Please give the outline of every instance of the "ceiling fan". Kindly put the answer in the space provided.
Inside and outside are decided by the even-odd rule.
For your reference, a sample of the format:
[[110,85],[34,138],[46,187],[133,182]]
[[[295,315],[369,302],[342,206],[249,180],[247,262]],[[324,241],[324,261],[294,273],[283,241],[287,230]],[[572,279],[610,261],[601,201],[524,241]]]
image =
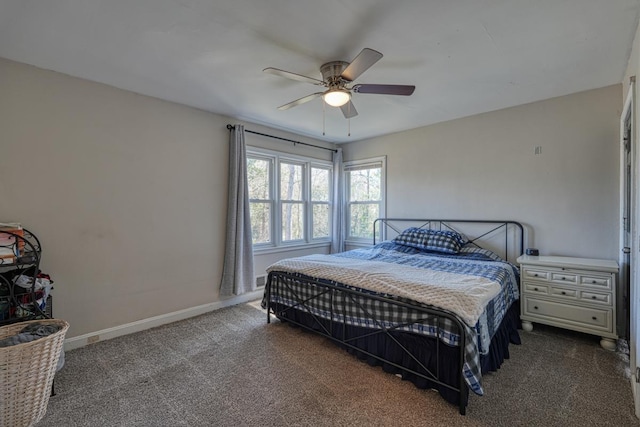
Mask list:
[[326,91],[311,94],[278,107],[279,110],[285,110],[310,101],[319,97],[323,98],[324,102],[331,106],[340,107],[345,117],[350,118],[358,114],[351,100],[352,92],[359,93],[409,96],[415,91],[415,85],[362,84],[349,85],[363,73],[383,57],[382,53],[365,47],[351,63],[343,61],[333,61],[323,64],[320,68],[322,80],[271,67],[265,68],[264,72],[298,81],[326,87]]

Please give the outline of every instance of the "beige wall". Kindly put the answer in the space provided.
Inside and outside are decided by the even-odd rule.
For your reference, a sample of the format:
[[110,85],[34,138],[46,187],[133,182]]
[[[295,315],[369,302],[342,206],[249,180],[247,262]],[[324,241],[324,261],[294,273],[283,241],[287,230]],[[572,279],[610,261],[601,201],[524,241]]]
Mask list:
[[[19,221],[39,235],[44,248],[42,268],[56,280],[54,307],[57,315],[72,322],[71,337],[220,300],[217,293],[224,251],[228,131],[225,127],[232,119],[14,62],[0,60],[0,221]],[[344,145],[345,160],[387,155],[388,215],[413,216],[516,219],[530,227],[529,245],[539,247],[543,253],[617,258],[618,174],[618,124],[621,105],[621,85],[609,87]],[[251,135],[247,142],[263,147],[328,159],[329,153]],[[250,129],[326,146],[331,145],[250,123]],[[256,274],[277,259],[299,253],[285,252],[256,257]],[[534,155],[535,146],[542,146],[542,155]]]
[[630,79],[633,76],[638,76],[640,69],[640,31],[637,29],[633,40],[632,49],[624,76],[622,81],[623,87],[623,97],[625,97],[628,91]]
[[[348,144],[344,146],[344,159],[348,160],[387,155],[387,215],[391,217],[510,219],[522,222],[529,230],[528,245],[539,248],[542,254],[618,259],[618,246],[619,118],[621,107],[621,84],[604,88],[520,106]],[[540,155],[535,154],[535,147],[543,147]]]
[[[228,118],[18,63],[0,59],[0,221],[18,221],[38,235],[43,245],[42,269],[55,279],[54,314],[71,322],[70,337],[217,301],[224,250],[228,148]],[[282,143],[255,136],[252,143],[302,154],[326,156],[322,151],[301,147],[285,147]],[[246,128],[313,143],[322,143],[249,123]]]

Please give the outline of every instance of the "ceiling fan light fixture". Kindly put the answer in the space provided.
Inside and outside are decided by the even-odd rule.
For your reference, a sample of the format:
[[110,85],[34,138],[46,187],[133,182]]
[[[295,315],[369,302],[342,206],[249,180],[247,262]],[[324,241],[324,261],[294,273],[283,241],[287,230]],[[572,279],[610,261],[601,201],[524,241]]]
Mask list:
[[339,89],[340,90],[335,90],[327,92],[323,96],[324,101],[329,105],[335,107],[340,107],[344,105],[350,101],[351,95],[347,90],[343,90]]

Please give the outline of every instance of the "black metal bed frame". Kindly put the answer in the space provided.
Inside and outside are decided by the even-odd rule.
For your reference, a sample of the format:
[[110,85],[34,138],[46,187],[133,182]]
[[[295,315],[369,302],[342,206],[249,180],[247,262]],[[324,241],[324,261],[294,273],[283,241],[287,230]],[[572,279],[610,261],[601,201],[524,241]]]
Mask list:
[[[265,287],[265,295],[268,324],[272,313],[280,319],[320,334],[345,347],[349,348],[414,375],[458,393],[460,414],[465,416],[468,397],[468,390],[463,373],[466,340],[465,325],[457,316],[434,307],[413,304],[369,293],[334,285],[325,281],[284,272],[271,271]],[[401,232],[393,225],[401,222],[412,223],[422,223],[421,229],[429,227],[458,231],[459,225],[467,223],[488,225],[490,229],[469,241],[478,247],[481,239],[498,232],[503,232],[507,235],[511,232],[519,236],[519,253],[523,251],[523,228],[520,223],[509,221],[401,219],[397,218],[381,218],[374,221],[374,243],[376,238],[376,229],[380,227],[381,235],[386,235],[382,227],[391,227],[396,233]],[[391,332],[414,324],[433,325],[435,322],[437,334],[434,338],[436,345],[436,371],[427,368],[420,359],[395,338]],[[441,342],[441,324],[447,319],[458,328],[460,339],[457,371],[460,375],[459,385],[445,383],[441,375],[441,346],[446,345]],[[408,368],[358,346],[357,340],[382,334],[395,343],[423,372]],[[361,300],[374,300],[415,312],[418,316],[418,320],[388,327],[362,304]],[[351,303],[377,325],[380,329],[370,329],[356,336],[346,336],[347,323],[337,320],[346,316],[346,305],[334,308],[334,301],[339,300],[337,294],[342,294],[343,300]],[[329,319],[317,316],[310,307],[310,302],[327,294],[331,299]],[[296,303],[290,306],[271,302],[271,297],[286,289],[294,298]],[[300,311],[313,318],[313,327],[288,317],[287,313],[295,310]],[[296,291],[294,286],[295,282],[314,287],[313,295],[304,299]],[[509,255],[508,235],[505,239],[505,254]]]

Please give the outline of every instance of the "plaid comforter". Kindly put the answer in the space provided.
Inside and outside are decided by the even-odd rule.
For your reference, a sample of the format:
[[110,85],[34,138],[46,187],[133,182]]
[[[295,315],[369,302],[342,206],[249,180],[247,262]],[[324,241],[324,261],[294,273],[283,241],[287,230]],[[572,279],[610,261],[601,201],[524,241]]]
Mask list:
[[[481,383],[480,355],[488,352],[490,341],[511,304],[519,298],[518,287],[518,269],[514,265],[485,256],[482,251],[452,255],[423,251],[391,242],[384,242],[370,248],[355,250],[333,255],[316,255],[278,262],[271,266],[268,271],[282,271],[316,279],[335,285],[384,296],[397,301],[409,302],[423,306],[434,306],[457,315],[464,321],[466,339],[464,377],[471,390],[478,394],[483,394]],[[420,321],[424,316],[418,311],[408,310],[399,306],[365,298],[354,303],[337,300],[329,294],[319,295],[317,290],[297,282],[293,288],[279,288],[279,292],[271,297],[271,301],[293,306],[300,299],[314,301],[306,305],[306,309],[315,315],[356,326],[373,328],[388,327],[436,337],[450,345],[460,345],[459,329],[452,322],[445,319],[438,324],[434,321]],[[423,288],[447,278],[454,279],[463,284],[464,292],[449,286],[443,286],[444,296],[436,298],[444,307],[424,299],[434,291],[425,292]],[[476,303],[481,305],[480,310],[473,308],[474,315],[456,312],[457,304],[448,304],[461,298],[467,304],[465,292],[479,293]],[[386,264],[390,267],[382,280],[371,280],[372,271]],[[350,274],[331,274],[335,267],[325,268],[332,264],[349,265]],[[420,281],[424,286],[404,282],[415,274],[417,268],[424,273]],[[332,307],[349,307],[343,314],[336,314]],[[359,269],[362,274],[352,274]],[[400,278],[393,278],[395,271]],[[394,284],[390,289],[387,282]],[[323,267],[328,274],[322,274]],[[473,286],[474,281],[481,286]],[[369,261],[371,268],[366,268]]]

